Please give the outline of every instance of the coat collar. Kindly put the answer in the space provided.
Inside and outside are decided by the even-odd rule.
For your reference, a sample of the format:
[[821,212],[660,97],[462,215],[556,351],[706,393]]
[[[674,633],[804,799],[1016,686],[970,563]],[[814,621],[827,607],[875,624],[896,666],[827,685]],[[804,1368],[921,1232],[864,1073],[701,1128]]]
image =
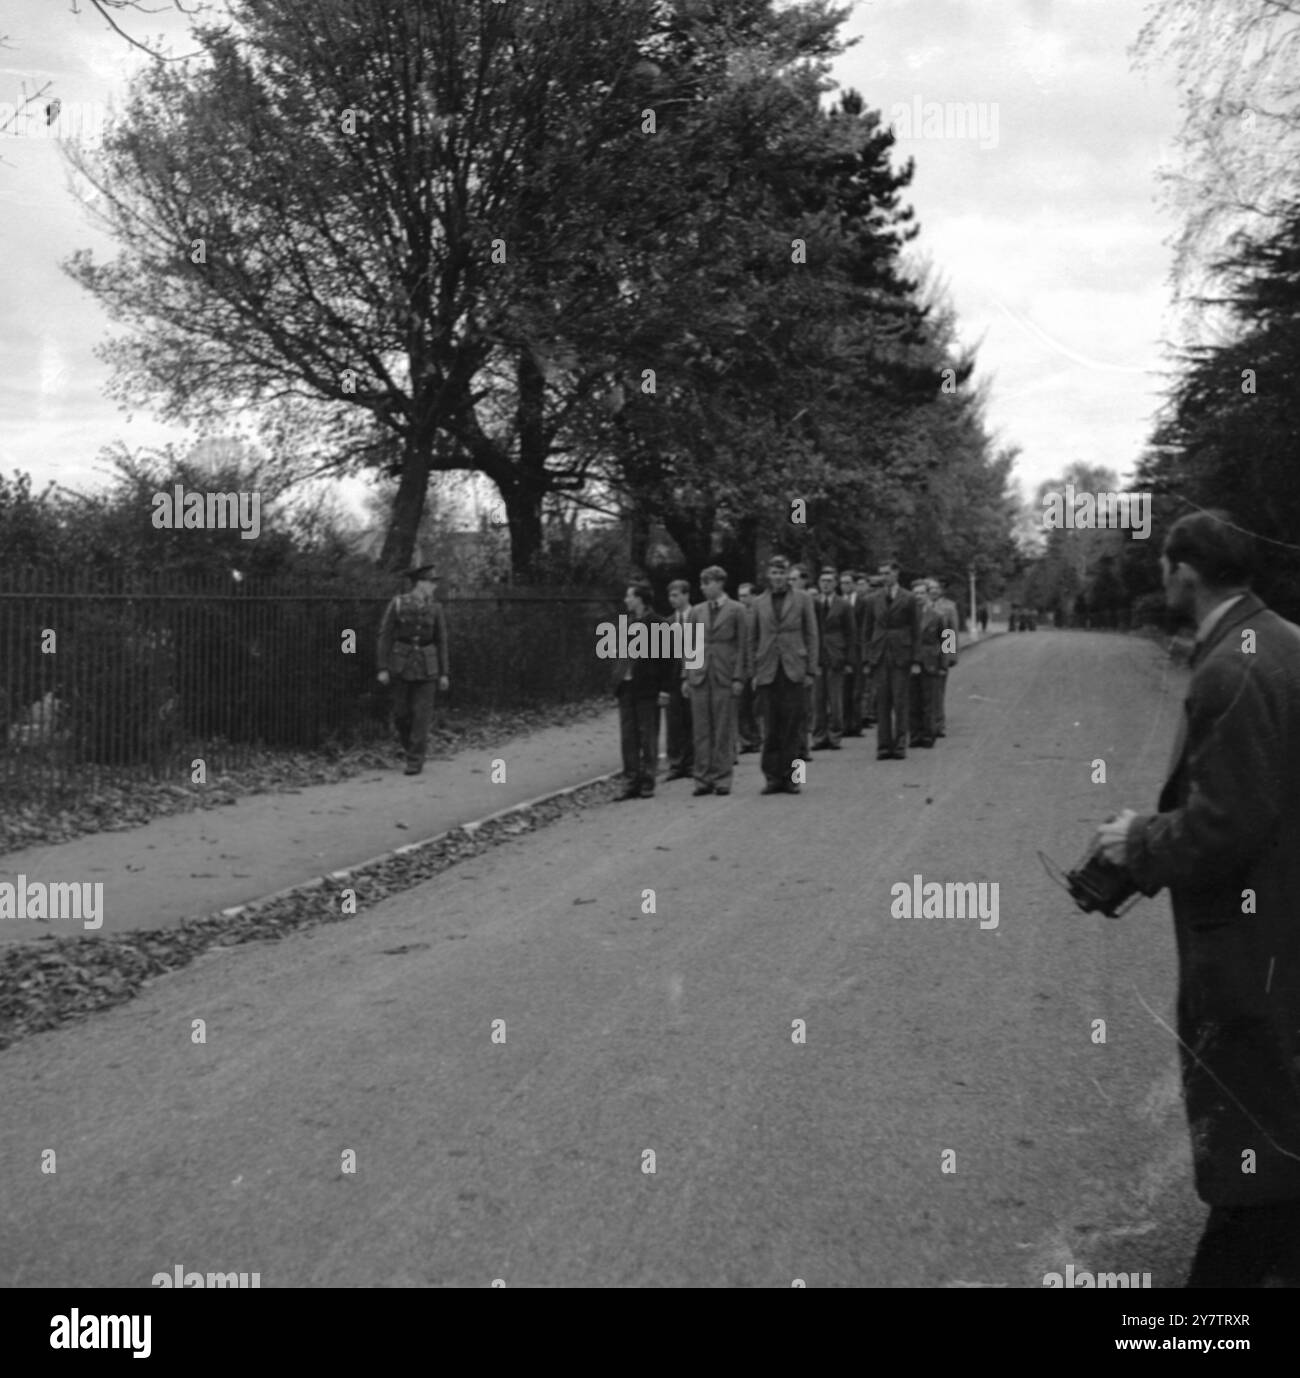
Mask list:
[[1217,622],[1204,641],[1195,647],[1190,663],[1193,669],[1201,663],[1212,648],[1240,627],[1242,623],[1258,616],[1260,612],[1268,610],[1261,599],[1251,591],[1247,591]]

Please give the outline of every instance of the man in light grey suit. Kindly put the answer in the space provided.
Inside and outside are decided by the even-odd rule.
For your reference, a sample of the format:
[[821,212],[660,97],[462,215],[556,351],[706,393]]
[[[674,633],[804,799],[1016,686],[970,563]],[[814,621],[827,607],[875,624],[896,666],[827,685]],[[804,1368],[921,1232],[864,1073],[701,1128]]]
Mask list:
[[695,670],[684,662],[682,694],[689,701],[694,734],[694,755],[695,795],[730,794],[736,753],[736,734],[739,701],[747,675],[746,658],[748,646],[746,619],[740,604],[728,598],[725,591],[726,571],[714,565],[701,572],[700,584],[706,600],[690,609],[689,622],[702,627],[703,665]]
[[766,781],[762,793],[799,793],[802,787],[793,780],[793,762],[799,758],[805,735],[806,684],[819,672],[819,641],[816,615],[810,596],[789,587],[789,561],[778,554],[768,562],[768,590],[754,601],[748,628],[749,640],[746,662],[753,677],[765,729],[761,764]]

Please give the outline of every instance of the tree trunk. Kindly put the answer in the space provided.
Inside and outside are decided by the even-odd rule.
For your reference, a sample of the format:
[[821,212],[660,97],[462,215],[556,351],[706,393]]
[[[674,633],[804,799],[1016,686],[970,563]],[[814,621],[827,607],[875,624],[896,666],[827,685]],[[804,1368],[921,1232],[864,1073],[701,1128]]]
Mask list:
[[710,507],[666,514],[663,519],[664,526],[681,550],[692,582],[698,579],[699,572],[712,563],[712,543],[714,508]]
[[[425,504],[432,457],[431,440],[420,438],[409,438],[405,447],[399,484],[380,560],[383,568],[393,572],[403,572],[409,567],[415,548],[419,527]],[[434,552],[421,552],[426,560],[434,559]]]

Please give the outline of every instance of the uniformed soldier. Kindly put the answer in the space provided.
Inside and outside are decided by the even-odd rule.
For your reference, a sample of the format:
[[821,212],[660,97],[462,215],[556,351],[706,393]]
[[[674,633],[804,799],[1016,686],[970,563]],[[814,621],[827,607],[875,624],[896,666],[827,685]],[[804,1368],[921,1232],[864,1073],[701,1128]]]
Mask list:
[[433,564],[423,563],[417,552],[406,574],[411,588],[393,599],[384,612],[379,634],[379,681],[393,688],[394,716],[406,762],[405,775],[415,775],[422,771],[437,689],[446,693],[449,683],[448,641],[443,606],[436,601],[437,575]]

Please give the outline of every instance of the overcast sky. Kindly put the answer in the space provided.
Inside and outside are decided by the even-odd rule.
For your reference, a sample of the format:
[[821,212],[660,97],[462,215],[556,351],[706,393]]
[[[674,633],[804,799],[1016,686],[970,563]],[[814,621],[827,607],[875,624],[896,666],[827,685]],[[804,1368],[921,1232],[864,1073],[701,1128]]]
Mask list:
[[[931,257],[949,286],[964,340],[980,343],[977,376],[991,380],[990,418],[1001,441],[1022,451],[1015,473],[1027,493],[1075,459],[1126,471],[1137,458],[1163,386],[1163,337],[1170,328],[1167,239],[1175,225],[1157,202],[1156,171],[1168,156],[1177,116],[1177,97],[1164,74],[1135,74],[1126,55],[1144,13],[1137,0],[861,0],[846,30],[861,41],[837,62],[834,75],[896,121],[900,157],[915,156],[917,172],[909,195],[923,227],[916,247]],[[98,485],[98,448],[120,438],[132,447],[185,436],[141,414],[130,419],[104,394],[108,370],[91,353],[110,328],[98,306],[59,269],[60,260],[83,246],[109,258],[113,246],[91,225],[70,193],[57,138],[39,137],[43,113],[26,121],[22,137],[0,137],[0,467],[88,489]],[[0,52],[0,101],[17,105],[24,80],[30,90],[49,80],[63,103],[103,111],[121,98],[128,75],[144,61],[83,2],[73,15],[72,0],[5,0],[0,28],[10,45]],[[142,37],[165,30],[183,41],[183,28],[165,15],[131,18],[131,31]]]

